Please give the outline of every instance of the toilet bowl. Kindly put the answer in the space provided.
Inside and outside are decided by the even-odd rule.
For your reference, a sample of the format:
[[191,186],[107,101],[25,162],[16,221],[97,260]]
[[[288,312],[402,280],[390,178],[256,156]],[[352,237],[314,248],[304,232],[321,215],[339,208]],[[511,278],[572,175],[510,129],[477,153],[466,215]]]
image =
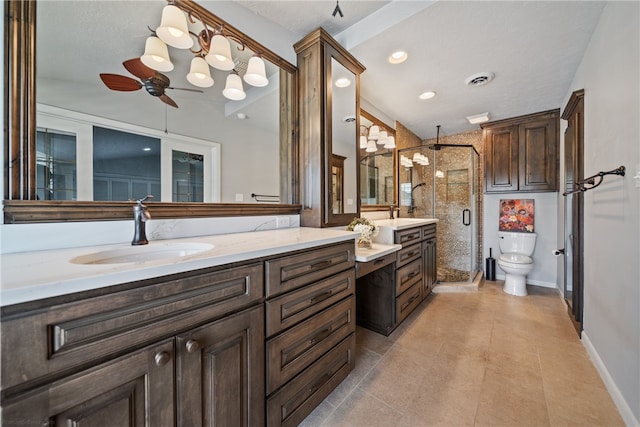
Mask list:
[[505,273],[505,281],[503,289],[505,293],[517,296],[527,296],[526,281],[527,275],[532,271],[534,264],[531,256],[534,252],[536,237],[536,233],[498,232],[500,250],[501,254],[497,261],[498,265]]

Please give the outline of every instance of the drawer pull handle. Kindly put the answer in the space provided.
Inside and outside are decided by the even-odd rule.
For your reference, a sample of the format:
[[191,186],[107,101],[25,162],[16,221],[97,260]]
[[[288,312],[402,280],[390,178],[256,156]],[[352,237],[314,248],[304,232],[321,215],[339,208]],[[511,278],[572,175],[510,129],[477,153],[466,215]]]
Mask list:
[[384,263],[385,261],[385,259],[383,258],[381,258],[379,259],[375,261],[374,260],[374,265],[378,265]]
[[332,264],[332,260],[324,260],[326,261],[321,261],[311,265],[310,268],[313,270],[324,268],[329,266]]
[[332,371],[329,371],[319,379],[313,386],[309,388],[309,393],[312,394],[314,393],[332,377]]
[[156,354],[154,360],[155,358],[155,362],[156,366],[160,367],[168,363],[170,359],[170,354],[165,351],[161,351]]
[[404,256],[407,258],[411,257],[417,254],[417,252],[413,251],[408,253]]
[[407,279],[411,279],[417,276],[418,274],[419,276],[419,272],[415,271],[413,272],[411,272],[407,277]]
[[191,339],[192,340],[188,340],[186,344],[186,348],[189,353],[193,353],[199,350],[200,349],[200,345],[198,341]]
[[309,344],[312,346],[323,340],[328,336],[331,334],[332,329],[331,325],[330,327],[326,328],[318,333],[310,340],[309,339]]
[[402,311],[404,311],[407,307],[411,305],[411,304],[417,297],[418,296],[414,296],[410,298],[406,303],[402,305],[401,310]]
[[316,296],[315,296],[310,299],[310,304],[316,304],[327,299],[328,298],[333,294],[332,290],[328,290]]

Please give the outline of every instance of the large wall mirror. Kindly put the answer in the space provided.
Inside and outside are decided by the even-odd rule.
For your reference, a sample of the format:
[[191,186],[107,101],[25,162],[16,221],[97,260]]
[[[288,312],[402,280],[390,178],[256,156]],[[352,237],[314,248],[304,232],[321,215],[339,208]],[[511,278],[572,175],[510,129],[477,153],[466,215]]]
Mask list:
[[[386,124],[365,110],[361,110],[359,131],[360,167],[359,191],[362,210],[371,210],[388,209],[390,205],[397,205],[397,199],[395,167],[395,131],[390,125]],[[393,138],[393,142],[389,142],[389,138]]]
[[[171,80],[165,92],[172,102],[164,102],[144,88],[128,91],[111,90],[100,78],[100,73],[114,74],[145,83],[122,64],[125,60],[141,57],[151,28],[159,27],[165,0],[140,2],[84,1],[38,2],[35,8],[35,128],[34,157],[23,174],[34,174],[36,191],[28,196],[34,205],[41,201],[83,201],[82,206],[87,206],[89,201],[107,201],[122,202],[152,194],[160,202],[201,202],[230,204],[266,201],[294,204],[291,128],[293,121],[291,102],[294,66],[191,1],[179,2],[197,19],[189,24],[189,31],[199,35],[205,21],[213,31],[223,26],[223,33],[231,43],[233,72],[208,67],[215,84],[210,87],[193,86],[187,79],[194,52],[168,47],[173,70],[160,72]],[[235,72],[242,78],[254,53],[263,57],[268,84],[255,87],[241,80],[245,98],[231,101],[223,93],[228,75]],[[17,47],[28,58],[29,43]],[[167,216],[182,216],[174,205]],[[5,200],[5,223],[7,210],[11,211],[11,203]],[[251,214],[260,213],[258,206],[251,206]],[[46,221],[46,213],[40,212],[38,218]],[[13,146],[10,158],[19,155]],[[237,214],[243,214],[243,206],[237,206]],[[17,199],[5,184],[11,199]],[[26,91],[23,101],[34,93]],[[200,49],[196,41],[191,50]],[[82,212],[73,218],[82,220]],[[183,210],[187,217],[192,210]]]

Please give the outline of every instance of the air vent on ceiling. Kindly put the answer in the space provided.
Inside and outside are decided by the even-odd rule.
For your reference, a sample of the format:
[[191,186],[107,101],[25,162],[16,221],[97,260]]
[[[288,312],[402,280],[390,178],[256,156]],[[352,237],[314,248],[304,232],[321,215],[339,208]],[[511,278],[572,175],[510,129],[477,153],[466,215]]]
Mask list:
[[484,72],[476,74],[469,77],[465,80],[465,83],[470,86],[481,86],[486,84],[490,82],[494,77],[494,73],[490,72]]

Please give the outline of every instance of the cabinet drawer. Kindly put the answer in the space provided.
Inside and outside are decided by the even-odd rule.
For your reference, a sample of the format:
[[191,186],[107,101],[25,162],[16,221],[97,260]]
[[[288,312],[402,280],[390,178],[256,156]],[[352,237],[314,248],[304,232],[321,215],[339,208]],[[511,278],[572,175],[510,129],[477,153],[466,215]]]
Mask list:
[[268,337],[288,328],[322,310],[338,301],[354,293],[355,289],[355,274],[353,269],[337,274],[319,282],[301,289],[270,300],[266,301],[266,329]]
[[403,294],[396,298],[396,323],[398,324],[402,322],[422,301],[421,294],[421,285],[417,283]]
[[267,394],[270,394],[303,370],[321,356],[346,337],[355,331],[355,298],[352,296],[340,302],[267,342]]
[[[12,350],[2,352],[2,389],[58,372],[88,364],[146,343],[151,342],[206,321],[220,317],[228,313],[260,302],[263,297],[263,270],[261,262],[237,268],[210,270],[205,273],[159,278],[142,282],[140,287],[43,309],[33,313],[26,313],[2,319],[2,348]],[[8,359],[11,354],[21,356],[21,364]]]
[[422,227],[423,239],[424,240],[435,238],[436,238],[436,224],[430,224]]
[[396,253],[391,253],[384,256],[368,262],[356,262],[356,278],[359,278],[392,263],[396,261]]
[[420,227],[412,228],[395,232],[395,244],[401,244],[404,248],[404,246],[419,242],[422,238],[422,233]]
[[267,426],[297,426],[353,369],[355,361],[355,333],[348,337],[268,399],[267,404]]
[[397,270],[396,271],[396,296],[398,296],[404,292],[416,283],[422,280],[422,258],[415,260],[408,264]]
[[421,247],[419,243],[418,244],[412,245],[408,247],[404,247],[399,251],[397,253],[397,268],[412,261],[420,257],[421,255]]
[[320,280],[324,278],[355,266],[355,241],[350,241],[343,243],[271,260],[265,261],[266,273],[266,296],[271,297]]

